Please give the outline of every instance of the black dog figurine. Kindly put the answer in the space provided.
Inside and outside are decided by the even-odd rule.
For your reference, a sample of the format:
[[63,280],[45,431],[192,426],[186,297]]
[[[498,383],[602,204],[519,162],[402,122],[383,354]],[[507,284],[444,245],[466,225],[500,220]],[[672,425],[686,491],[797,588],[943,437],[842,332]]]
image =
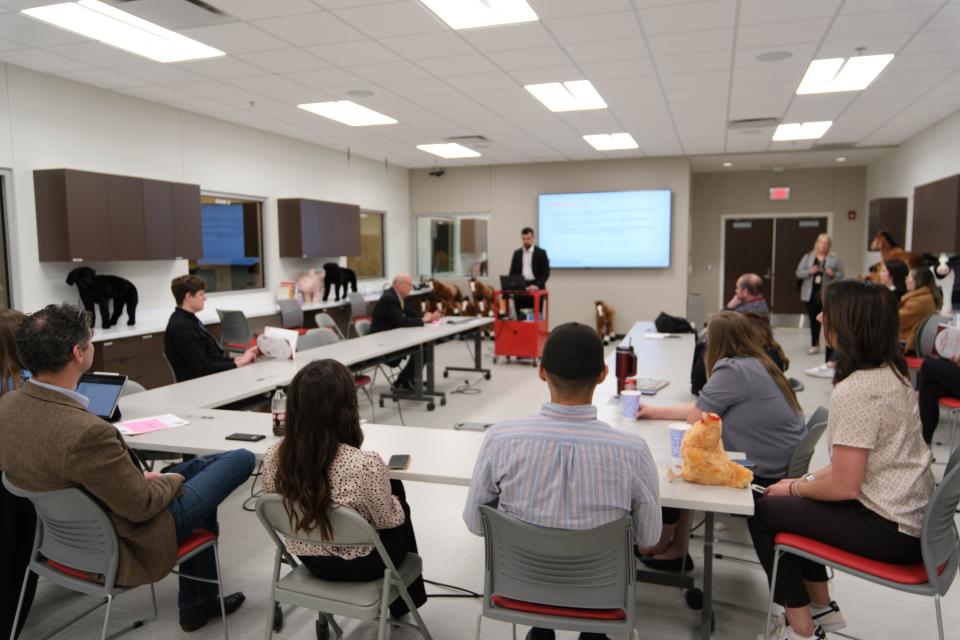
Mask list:
[[[87,267],[77,267],[68,274],[65,282],[69,285],[76,285],[79,290],[81,300],[86,311],[90,312],[92,325],[96,325],[96,313],[94,305],[99,305],[102,321],[102,327],[106,329],[116,324],[125,306],[128,317],[127,325],[131,326],[135,324],[135,316],[138,299],[138,293],[136,287],[128,280],[115,276],[98,276],[93,268]],[[110,314],[109,306],[111,298],[113,302],[113,314]]]
[[[323,301],[327,301],[331,288],[333,289],[336,302],[342,297],[346,297],[349,283],[354,293],[358,290],[356,273],[352,269],[341,267],[336,263],[326,263],[322,266],[325,272]],[[341,288],[343,292],[341,297]]]

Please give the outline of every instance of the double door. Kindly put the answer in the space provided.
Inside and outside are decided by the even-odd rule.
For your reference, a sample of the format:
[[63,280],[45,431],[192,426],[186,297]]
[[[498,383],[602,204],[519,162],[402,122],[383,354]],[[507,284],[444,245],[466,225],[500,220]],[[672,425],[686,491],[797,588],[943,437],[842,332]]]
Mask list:
[[818,235],[827,231],[828,218],[814,215],[809,217],[760,217],[726,218],[724,225],[724,272],[721,304],[725,304],[734,294],[737,277],[745,273],[756,273],[764,279],[764,294],[773,313],[798,314],[805,312],[804,303],[800,300],[795,272],[797,266],[803,255],[811,251]]

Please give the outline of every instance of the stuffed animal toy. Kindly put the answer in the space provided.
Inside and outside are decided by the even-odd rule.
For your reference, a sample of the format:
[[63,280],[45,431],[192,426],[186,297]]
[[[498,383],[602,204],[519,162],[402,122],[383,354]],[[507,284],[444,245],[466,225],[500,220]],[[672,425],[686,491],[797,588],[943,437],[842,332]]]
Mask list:
[[482,282],[475,278],[471,278],[468,284],[473,304],[479,308],[482,301],[487,308],[492,307],[492,301],[494,292],[494,288]]
[[430,298],[439,306],[441,306],[445,309],[450,309],[459,305],[463,298],[458,287],[444,283],[436,279],[427,280],[431,288]]
[[[81,300],[86,311],[90,313],[92,326],[96,324],[95,305],[99,306],[102,322],[102,328],[106,329],[117,324],[124,308],[126,307],[128,319],[127,326],[133,326],[136,321],[136,307],[138,303],[138,293],[136,287],[128,280],[115,276],[98,276],[93,268],[83,266],[72,269],[66,279],[66,284],[78,286]],[[113,300],[113,312],[110,314],[110,304]]]
[[952,256],[942,253],[937,259],[937,264],[931,268],[943,293],[943,303],[940,312],[941,315],[952,316],[954,311],[952,303],[955,280],[955,271],[958,260],[958,256]]
[[301,273],[298,278],[297,285],[302,297],[302,302],[307,303],[311,303],[320,302],[320,292],[324,288],[325,278],[325,274],[317,273],[315,269],[311,269],[306,273]]
[[348,294],[348,284],[353,292],[358,292],[356,273],[351,269],[340,266],[333,262],[322,265],[325,273],[324,280],[324,292],[323,301],[327,301],[332,287],[337,302]]
[[682,474],[683,479],[693,483],[741,488],[747,487],[753,478],[753,472],[730,460],[721,442],[722,422],[720,417],[713,413],[704,413],[700,420],[686,432],[681,445],[681,456],[683,461]]
[[609,305],[601,301],[595,301],[595,315],[596,329],[602,338],[604,346],[615,339],[614,321],[613,321],[615,313],[613,308]]

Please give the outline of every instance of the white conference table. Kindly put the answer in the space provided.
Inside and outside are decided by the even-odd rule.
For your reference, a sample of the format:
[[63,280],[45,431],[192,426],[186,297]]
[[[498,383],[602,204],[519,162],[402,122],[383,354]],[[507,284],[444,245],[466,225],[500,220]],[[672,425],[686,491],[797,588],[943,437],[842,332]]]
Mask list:
[[[190,422],[185,426],[126,438],[132,448],[202,455],[240,447],[247,448],[259,458],[279,439],[272,435],[271,415],[263,413],[210,409],[227,402],[239,392],[264,391],[289,382],[298,367],[295,361],[260,363],[234,371],[126,397],[137,401],[123,404],[125,420],[171,412]],[[593,400],[598,407],[598,417],[615,427],[642,436],[649,445],[659,472],[661,501],[664,506],[702,511],[705,515],[703,567],[703,606],[701,620],[701,638],[710,638],[712,615],[712,567],[714,540],[714,516],[718,513],[753,515],[753,499],[749,490],[699,485],[680,480],[668,481],[665,471],[671,460],[668,421],[639,421],[622,417],[616,394],[615,369],[611,355],[608,379],[598,387]],[[364,423],[364,449],[376,451],[386,460],[393,454],[409,454],[410,464],[407,470],[389,472],[391,478],[466,486],[469,482],[484,434],[478,432]],[[651,322],[637,322],[621,345],[631,342],[638,357],[637,377],[654,377],[670,380],[669,385],[644,401],[661,405],[692,401],[694,397],[689,392],[689,373],[693,349],[693,335],[658,340],[644,339],[643,334],[654,329]],[[338,343],[299,354],[305,358],[334,357],[346,364],[363,360],[378,349],[393,349],[423,340],[424,332],[404,329],[394,338],[390,332]],[[640,571],[642,579],[689,588],[694,587],[691,576],[656,574]],[[253,443],[225,440],[226,436],[236,432],[264,434],[266,439]],[[234,373],[229,382],[209,386],[206,393],[193,393],[188,387]],[[440,326],[422,328],[436,338],[450,330]],[[258,369],[256,376],[236,378],[247,370]],[[379,335],[386,342],[360,341]],[[356,343],[357,353],[349,353]]]

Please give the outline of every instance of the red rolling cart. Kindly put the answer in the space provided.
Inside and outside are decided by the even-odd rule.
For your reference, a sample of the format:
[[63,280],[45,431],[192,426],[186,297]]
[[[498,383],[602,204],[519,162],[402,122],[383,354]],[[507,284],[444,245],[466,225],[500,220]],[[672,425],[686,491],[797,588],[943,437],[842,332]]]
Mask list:
[[[549,333],[548,317],[549,307],[549,295],[547,290],[519,291],[506,291],[496,290],[493,296],[495,349],[494,364],[500,356],[531,359],[536,367]],[[517,302],[525,308],[517,309]]]

